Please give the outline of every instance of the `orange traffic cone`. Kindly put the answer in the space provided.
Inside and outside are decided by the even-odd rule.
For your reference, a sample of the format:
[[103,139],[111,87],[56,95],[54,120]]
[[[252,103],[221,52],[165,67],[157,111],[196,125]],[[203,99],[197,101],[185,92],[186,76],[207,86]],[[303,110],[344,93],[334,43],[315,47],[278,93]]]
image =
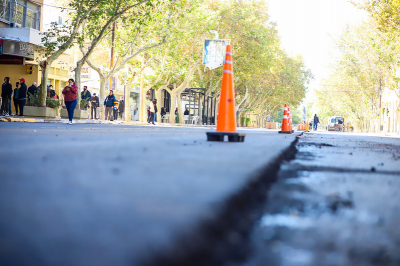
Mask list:
[[235,94],[234,90],[233,77],[233,62],[232,57],[231,46],[227,44],[226,53],[223,73],[218,116],[217,127],[216,132],[207,132],[207,141],[224,141],[224,137],[228,135],[228,141],[233,142],[243,142],[244,140],[245,134],[236,132],[236,123]]
[[293,134],[292,122],[292,118],[290,109],[288,106],[288,117],[289,129]]
[[282,123],[282,127],[281,131],[277,132],[280,133],[291,134],[292,132],[290,131],[288,117],[288,111],[287,104],[285,104],[283,118]]
[[302,120],[299,124],[298,129],[298,131],[302,131],[303,129],[303,123]]

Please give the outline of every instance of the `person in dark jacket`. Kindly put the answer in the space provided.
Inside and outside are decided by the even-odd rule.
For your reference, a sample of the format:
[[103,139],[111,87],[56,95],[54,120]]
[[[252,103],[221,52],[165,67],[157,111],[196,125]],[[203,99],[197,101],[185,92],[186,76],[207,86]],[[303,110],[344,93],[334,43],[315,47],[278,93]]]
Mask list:
[[154,125],[157,120],[157,114],[158,110],[157,103],[157,99],[155,99],[153,100],[154,110],[154,116],[153,123]]
[[86,100],[87,101],[86,106],[82,106],[80,107],[87,108],[89,103],[91,99],[91,93],[88,91],[87,86],[84,86],[84,90],[81,93],[81,98],[82,100]]
[[19,109],[19,116],[23,117],[23,110],[26,103],[27,97],[27,85],[25,84],[25,80],[26,79],[22,78],[18,81],[20,81],[20,88],[18,93]]
[[113,109],[114,103],[116,100],[115,95],[114,97],[113,92],[114,91],[110,90],[109,94],[104,101],[105,109],[105,119],[107,120],[111,120],[113,116]]
[[68,82],[69,82],[68,86],[67,86],[63,89],[62,94],[64,94],[64,98],[66,107],[68,112],[69,121],[68,124],[72,124],[72,122],[74,114],[74,110],[77,104],[77,98],[78,88],[75,84],[74,79],[69,79]]
[[3,115],[8,116],[9,114],[9,109],[10,109],[9,105],[13,91],[12,86],[10,82],[10,78],[9,77],[5,77],[4,79],[4,83],[2,85],[2,90],[1,94],[2,100],[2,109]]
[[99,101],[99,97],[96,96],[96,93],[93,93],[93,98],[92,96],[90,101],[91,103],[91,119],[96,119],[97,121],[97,106],[98,108],[100,104]]
[[313,121],[314,121],[313,125],[315,132],[317,130],[318,122],[319,124],[319,119],[315,113],[315,115]]
[[161,117],[162,117],[167,114],[166,107],[162,107],[161,110],[161,114],[160,112]]
[[19,93],[19,89],[20,83],[18,82],[16,82],[16,89],[15,87],[14,92],[13,101],[15,110],[15,114],[16,116],[18,115],[19,99],[18,101]]
[[119,110],[118,108],[120,119],[122,120],[125,107],[124,98],[125,97],[121,97],[119,103]]
[[37,97],[39,92],[39,90],[37,86],[37,84],[38,83],[34,82],[33,81],[32,86],[31,85],[28,89],[28,97],[30,93],[32,96],[33,97]]

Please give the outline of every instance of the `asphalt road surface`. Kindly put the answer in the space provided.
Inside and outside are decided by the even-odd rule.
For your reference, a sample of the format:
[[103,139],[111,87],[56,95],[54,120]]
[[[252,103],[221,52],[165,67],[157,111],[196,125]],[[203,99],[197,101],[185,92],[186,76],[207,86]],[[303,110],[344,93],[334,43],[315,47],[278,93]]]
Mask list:
[[244,143],[225,143],[207,142],[205,132],[213,129],[179,127],[77,124],[73,125],[38,123],[0,123],[0,265],[236,265],[245,266],[272,265],[276,266],[355,265],[400,265],[400,204],[400,138],[370,136],[357,134],[316,132],[280,136],[276,131],[261,130],[244,130],[247,135]]
[[[247,130],[245,143],[219,143],[206,141],[206,129],[172,127],[84,124],[67,125],[56,123],[0,123],[0,265],[128,265],[151,264],[166,265],[175,263],[156,263],[164,258],[190,261],[190,253],[202,246],[215,250],[202,236],[201,226],[206,223],[213,224],[226,209],[226,203],[257,177],[257,172],[276,160],[295,140],[296,135],[278,135],[276,131],[258,130]],[[216,226],[216,236],[222,230]]]

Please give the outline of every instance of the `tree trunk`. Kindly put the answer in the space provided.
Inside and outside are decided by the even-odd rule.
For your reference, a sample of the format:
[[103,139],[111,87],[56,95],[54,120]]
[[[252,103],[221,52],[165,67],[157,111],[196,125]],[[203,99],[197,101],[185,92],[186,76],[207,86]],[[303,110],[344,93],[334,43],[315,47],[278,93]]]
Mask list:
[[171,103],[170,112],[169,123],[174,124],[175,122],[175,117],[176,101],[176,95],[170,91],[169,91],[171,98]]
[[105,94],[105,88],[106,78],[104,78],[100,77],[100,93],[99,97],[100,105],[99,103],[100,111],[100,119],[104,120],[105,116],[104,106]]
[[182,103],[181,92],[177,93],[176,97],[177,101],[179,118],[179,122],[180,124],[184,124],[184,122],[183,118],[184,112],[182,107]]
[[77,65],[75,69],[75,84],[78,88],[77,98],[77,102],[76,109],[80,109],[81,97],[81,71],[83,64],[81,61],[78,61]]
[[145,88],[143,84],[143,79],[141,83],[140,94],[140,109],[141,107],[140,114],[140,121],[143,122],[147,122],[147,109],[146,98],[147,88]]
[[41,84],[40,90],[39,105],[41,107],[45,107],[46,105],[47,92],[47,88],[48,76],[51,63],[48,61],[45,60],[40,63],[40,67],[42,71]]
[[129,82],[126,84],[125,91],[125,95],[124,99],[125,107],[123,111],[124,111],[125,117],[125,121],[127,121],[131,120],[130,105],[130,88],[131,82]]
[[155,122],[161,122],[161,109],[163,104],[161,100],[162,100],[162,93],[161,93],[163,89],[164,88],[160,88],[156,90],[155,93],[156,98],[157,102],[157,121]]

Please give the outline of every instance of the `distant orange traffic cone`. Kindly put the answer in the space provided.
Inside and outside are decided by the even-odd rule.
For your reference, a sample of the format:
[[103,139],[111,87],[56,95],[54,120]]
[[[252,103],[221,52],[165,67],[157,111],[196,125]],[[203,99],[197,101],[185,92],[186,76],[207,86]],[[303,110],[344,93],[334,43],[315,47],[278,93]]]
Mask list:
[[292,133],[289,126],[288,111],[287,104],[285,104],[283,117],[282,124],[281,132],[280,130],[279,133],[291,134]]
[[233,75],[233,63],[231,47],[229,44],[226,48],[226,53],[223,73],[219,107],[218,114],[218,118],[216,132],[207,132],[207,141],[224,141],[224,137],[228,135],[228,141],[233,142],[243,142],[244,140],[245,134],[236,132],[236,123],[235,94],[234,90]]
[[298,126],[298,131],[302,131],[303,129],[303,121],[301,121]]
[[294,130],[293,132],[292,118],[291,111],[289,107],[288,108],[288,115],[289,129],[293,134]]

